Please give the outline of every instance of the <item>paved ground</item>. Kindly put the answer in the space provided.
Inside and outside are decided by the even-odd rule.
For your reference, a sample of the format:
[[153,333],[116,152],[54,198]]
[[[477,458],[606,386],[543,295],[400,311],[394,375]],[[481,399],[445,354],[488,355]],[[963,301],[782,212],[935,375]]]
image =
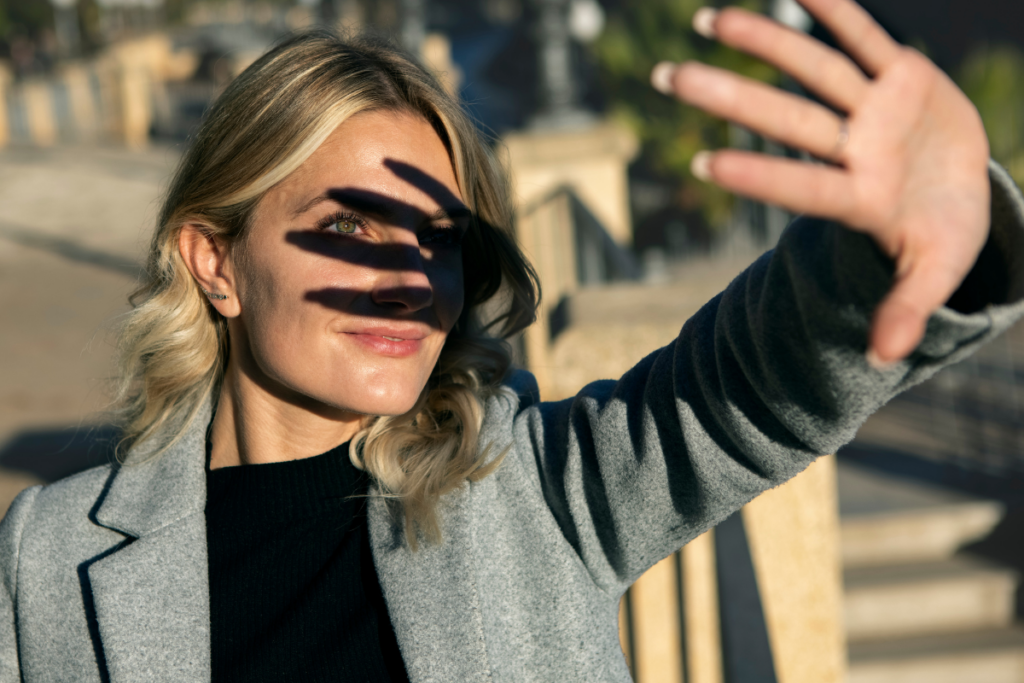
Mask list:
[[112,330],[118,315],[126,311],[126,298],[136,282],[137,267],[166,181],[176,160],[176,153],[168,148],[135,153],[114,149],[63,149],[48,150],[24,149],[0,150],[0,515],[19,489],[40,479],[51,479],[61,474],[62,462],[79,457],[84,437],[94,437],[90,426],[103,423],[112,368]]

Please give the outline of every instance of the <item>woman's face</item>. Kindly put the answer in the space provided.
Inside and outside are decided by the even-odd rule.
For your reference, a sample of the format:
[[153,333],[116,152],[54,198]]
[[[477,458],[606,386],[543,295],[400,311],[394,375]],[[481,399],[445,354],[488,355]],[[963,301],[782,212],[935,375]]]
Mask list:
[[399,415],[411,409],[432,372],[447,336],[463,308],[462,235],[470,224],[470,213],[462,199],[446,147],[428,122],[410,113],[363,112],[343,123],[299,169],[268,192],[257,207],[248,233],[234,248],[230,257],[241,314],[229,321],[233,362],[262,387],[290,402],[371,415]]

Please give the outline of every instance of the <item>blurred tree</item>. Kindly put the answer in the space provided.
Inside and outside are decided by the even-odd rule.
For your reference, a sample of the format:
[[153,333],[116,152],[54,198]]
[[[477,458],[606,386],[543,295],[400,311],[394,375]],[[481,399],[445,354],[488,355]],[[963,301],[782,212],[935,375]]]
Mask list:
[[10,59],[13,64],[15,74],[20,77],[47,71],[52,65],[55,49],[53,9],[48,0],[0,0],[0,58]]
[[[641,163],[647,163],[657,172],[684,180],[691,160],[699,150],[726,146],[730,141],[728,124],[655,91],[650,85],[650,70],[662,59],[677,62],[696,59],[764,82],[779,83],[777,70],[755,59],[697,35],[691,28],[691,20],[697,9],[708,4],[705,0],[618,0],[607,3],[607,27],[593,45],[603,89],[613,116],[629,125],[642,140]],[[709,184],[691,183],[686,192],[680,194],[681,201],[695,205],[681,208],[700,208],[712,226],[720,226],[729,217],[733,196]],[[764,10],[761,0],[741,0],[733,4],[757,11]]]
[[53,10],[49,0],[0,0],[0,38],[8,40],[15,34],[37,37],[41,31],[53,29]]
[[984,123],[989,140],[992,158],[1004,165],[1019,185],[1024,185],[1024,104],[1024,53],[1019,47],[1009,44],[981,46],[972,51],[959,68],[956,80],[978,109]]

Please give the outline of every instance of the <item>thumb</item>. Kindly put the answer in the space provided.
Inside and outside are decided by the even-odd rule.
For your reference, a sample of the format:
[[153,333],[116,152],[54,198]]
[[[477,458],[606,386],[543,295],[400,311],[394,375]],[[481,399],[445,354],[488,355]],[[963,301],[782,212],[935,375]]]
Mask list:
[[878,369],[882,369],[908,356],[918,345],[923,338],[928,318],[950,298],[965,276],[948,267],[920,261],[897,276],[894,286],[875,311],[869,336],[867,358],[869,363]]

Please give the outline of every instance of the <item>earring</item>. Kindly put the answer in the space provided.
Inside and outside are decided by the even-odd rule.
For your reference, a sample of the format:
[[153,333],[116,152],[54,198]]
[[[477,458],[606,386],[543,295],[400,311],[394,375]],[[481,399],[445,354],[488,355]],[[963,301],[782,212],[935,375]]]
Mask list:
[[222,294],[212,293],[208,291],[201,287],[201,291],[209,298],[213,300],[224,300],[228,298],[228,296]]

